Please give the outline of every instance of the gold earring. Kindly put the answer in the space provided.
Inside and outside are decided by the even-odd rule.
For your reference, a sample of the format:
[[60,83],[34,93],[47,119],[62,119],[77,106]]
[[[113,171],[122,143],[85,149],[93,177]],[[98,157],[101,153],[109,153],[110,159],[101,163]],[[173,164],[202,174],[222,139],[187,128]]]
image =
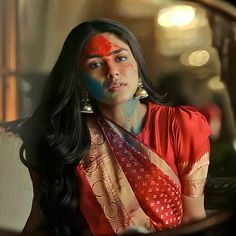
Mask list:
[[93,113],[93,109],[90,103],[89,96],[88,97],[88,93],[89,92],[85,91],[83,92],[82,93],[82,102],[81,113]]
[[137,91],[136,89],[136,91],[134,95],[134,98],[137,99],[142,99],[148,97],[148,95],[147,91],[143,88],[143,84],[141,79],[140,78],[139,76]]

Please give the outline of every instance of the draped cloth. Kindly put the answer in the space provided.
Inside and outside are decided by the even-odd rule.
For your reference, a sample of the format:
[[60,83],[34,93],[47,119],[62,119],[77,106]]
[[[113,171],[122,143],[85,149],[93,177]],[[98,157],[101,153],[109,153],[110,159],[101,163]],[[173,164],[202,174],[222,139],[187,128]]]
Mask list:
[[[197,197],[203,194],[209,160],[209,128],[204,118],[197,112],[188,108],[175,109],[157,105],[152,106],[151,102],[148,106],[148,115],[145,119],[149,126],[144,127],[145,135],[142,137],[141,135],[136,136],[101,116],[92,116],[88,118],[88,125],[91,141],[91,147],[89,153],[78,165],[76,171],[78,178],[78,189],[79,208],[87,223],[87,226],[93,235],[116,235],[121,233],[130,226],[141,226],[152,231],[165,229],[175,227],[181,223],[183,212],[183,207],[181,197],[183,194],[191,197]],[[154,122],[158,124],[158,128],[164,135],[176,150],[172,151],[173,155],[162,150],[156,151],[153,145],[147,145],[146,138],[150,141],[150,134],[153,138],[149,143],[155,142],[155,136],[157,132]],[[189,130],[188,135],[183,135],[183,141],[176,137],[182,132],[186,133],[186,131],[181,131],[179,127],[186,123]],[[168,146],[165,150],[170,150],[169,144],[165,144],[165,139],[161,139],[162,147]],[[196,124],[196,117],[198,125],[192,130],[190,123]],[[174,130],[173,139],[168,134]],[[185,152],[183,152],[180,142],[185,146]],[[190,117],[190,120],[183,120],[182,117]],[[197,127],[204,127],[204,133]],[[165,119],[159,120],[155,117],[164,117]],[[146,129],[151,131],[155,130],[153,134],[149,133]],[[200,131],[202,137],[198,136],[198,131]],[[153,120],[153,114],[156,114]],[[160,136],[158,140],[164,137]],[[162,127],[164,132],[161,131]],[[147,137],[144,136],[148,133]],[[197,141],[193,138],[196,137]]]
[[[210,129],[205,117],[195,109],[191,107],[172,107],[155,104],[148,102],[144,126],[141,132],[136,136],[101,116],[95,114],[87,117],[87,123],[90,135],[91,145],[88,153],[79,163],[76,168],[75,182],[78,196],[78,213],[75,218],[73,235],[116,235],[122,233],[128,228],[134,226],[140,226],[152,231],[166,229],[175,227],[181,223],[183,214],[183,206],[182,199],[183,195],[194,198],[202,196],[206,180],[209,162],[209,141]],[[34,188],[35,200],[40,197],[40,188],[42,179],[39,172],[29,169]],[[28,152],[27,156],[31,158]]]
[[176,226],[181,222],[182,216],[181,185],[178,178],[171,168],[155,153],[144,145],[128,132],[112,123],[98,116],[96,120],[90,119],[88,123],[91,137],[91,146],[89,154],[77,167],[77,171],[84,179],[90,187],[97,201],[96,205],[104,216],[105,222],[98,222],[98,219],[90,220],[95,216],[94,211],[90,212],[86,211],[84,215],[92,232],[96,235],[100,235],[107,231],[107,226],[103,229],[102,225],[110,224],[109,234],[118,234],[130,225],[139,225],[151,230],[169,228]]

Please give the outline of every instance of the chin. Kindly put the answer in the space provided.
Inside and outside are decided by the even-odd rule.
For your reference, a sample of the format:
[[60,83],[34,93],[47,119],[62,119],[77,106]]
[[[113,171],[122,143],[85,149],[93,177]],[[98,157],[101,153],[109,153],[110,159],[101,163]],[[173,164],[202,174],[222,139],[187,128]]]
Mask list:
[[116,104],[120,104],[125,103],[131,100],[132,98],[133,100],[133,95],[128,95],[130,96],[125,95],[123,96],[117,96],[113,101],[113,99],[108,102],[112,102],[110,103],[114,105]]
[[133,98],[133,94],[132,96],[119,96],[118,94],[118,96],[111,98],[113,97],[106,99],[108,100],[98,101],[101,103],[112,106],[117,105],[128,102],[130,100]]

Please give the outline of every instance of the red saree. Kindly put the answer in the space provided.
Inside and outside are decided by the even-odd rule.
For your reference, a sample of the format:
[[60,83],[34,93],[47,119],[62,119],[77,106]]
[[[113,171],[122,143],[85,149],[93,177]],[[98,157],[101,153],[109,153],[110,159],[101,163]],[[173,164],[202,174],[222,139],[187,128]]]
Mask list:
[[[167,107],[150,104],[148,106],[148,113],[145,126],[142,132],[136,137],[131,134],[122,128],[101,117],[91,118],[87,119],[91,137],[91,145],[90,152],[77,167],[77,173],[79,181],[79,207],[88,225],[89,229],[93,235],[114,235],[119,234],[129,227],[137,225],[153,231],[174,227],[181,223],[183,212],[181,196],[183,194],[191,196],[196,196],[202,193],[207,171],[208,161],[207,155],[209,146],[206,145],[206,149],[199,158],[199,160],[192,160],[190,165],[190,160],[184,160],[175,165],[176,160],[166,153],[166,156],[160,156],[154,144],[156,137],[151,140],[149,135],[150,142],[146,142],[146,135],[156,129],[151,127],[151,120],[156,122],[161,116],[156,109],[162,108],[161,111],[166,111]],[[168,137],[169,129],[165,132],[169,140],[162,140],[164,147],[168,141],[173,143],[172,138]],[[174,126],[176,121],[169,119],[169,125]],[[194,173],[200,178],[195,179],[192,174]],[[159,130],[157,133],[161,130],[159,120],[158,123]],[[161,148],[159,153],[164,154]],[[193,185],[197,191],[192,190]],[[168,113],[174,113],[171,109]],[[155,119],[151,118],[155,113]],[[201,168],[201,176],[198,174]]]

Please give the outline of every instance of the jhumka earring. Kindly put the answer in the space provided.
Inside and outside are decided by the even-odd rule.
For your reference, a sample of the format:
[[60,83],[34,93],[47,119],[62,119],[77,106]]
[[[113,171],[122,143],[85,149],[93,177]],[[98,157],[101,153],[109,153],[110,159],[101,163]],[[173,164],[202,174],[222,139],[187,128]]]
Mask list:
[[93,110],[91,105],[90,102],[88,94],[87,90],[86,92],[85,90],[82,94],[82,100],[81,113],[93,113]]
[[134,98],[137,99],[142,99],[148,97],[148,95],[147,91],[143,88],[143,84],[141,78],[139,77],[137,90],[136,91],[134,95]]

